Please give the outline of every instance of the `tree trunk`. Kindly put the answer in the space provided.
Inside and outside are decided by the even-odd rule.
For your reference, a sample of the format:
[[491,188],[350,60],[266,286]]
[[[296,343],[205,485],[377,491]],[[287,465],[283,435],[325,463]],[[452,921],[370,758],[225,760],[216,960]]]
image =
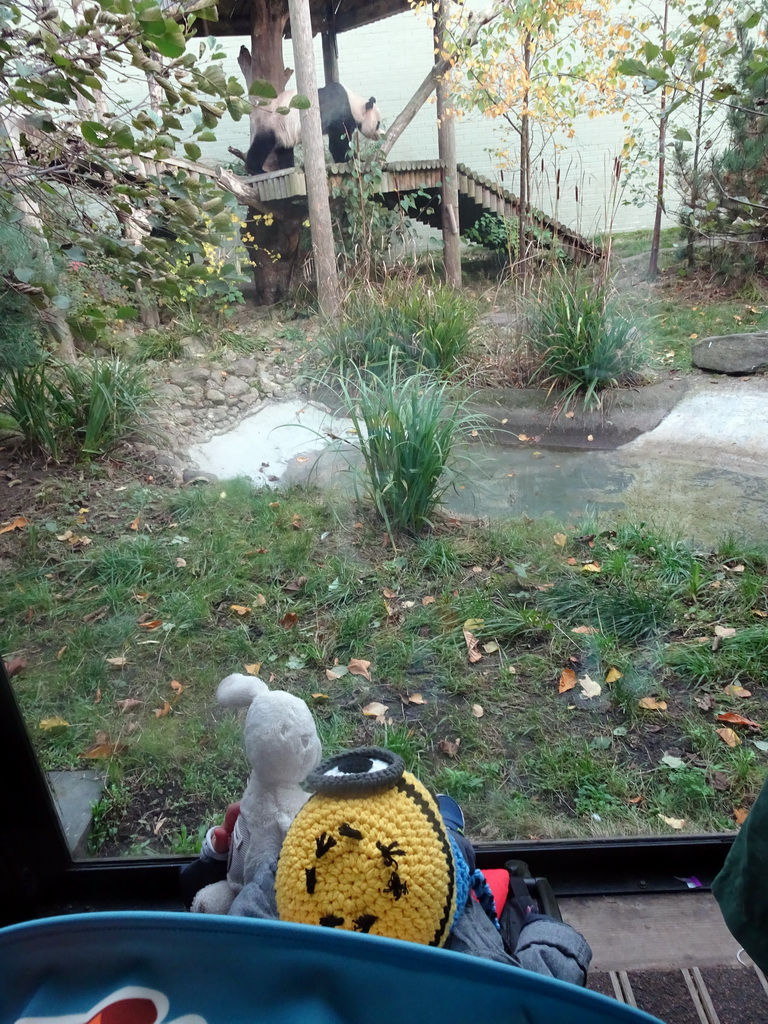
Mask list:
[[[460,288],[462,281],[459,225],[459,204],[455,127],[455,121],[449,110],[450,93],[444,77],[438,80],[436,91],[436,109],[438,124],[438,155],[443,165],[442,178],[441,205],[444,266],[446,281],[451,287]],[[434,41],[437,58],[442,60],[446,46],[446,31],[450,0],[432,0],[435,22]]]
[[[520,168],[519,179],[517,268],[524,282],[527,277],[528,271],[528,243],[527,238],[530,198],[530,116],[528,112],[529,91],[526,87],[523,99],[520,132]],[[524,43],[523,59],[527,82],[530,80],[532,35],[528,31]]]
[[[247,88],[255,80],[264,80],[270,82],[278,93],[283,92],[293,70],[285,67],[283,56],[283,39],[288,18],[288,10],[285,0],[253,0],[251,30],[251,50],[242,45],[238,58],[238,64],[245,77]],[[255,128],[255,106],[251,116],[251,138]]]
[[281,300],[289,293],[297,266],[303,254],[301,246],[306,209],[302,201],[283,200],[270,205],[270,213],[266,216],[253,210],[249,210],[243,235],[244,244],[248,252],[254,278],[256,305],[271,305]]
[[[699,171],[701,157],[705,92],[706,81],[701,81],[697,107],[697,118],[694,145],[690,192],[688,197],[692,221],[696,218],[701,192],[701,183]],[[687,265],[690,270],[695,270],[695,242],[698,233],[694,223],[689,223],[686,235],[686,253]]]
[[339,286],[329,201],[328,185],[325,161],[325,152],[314,63],[314,55],[309,0],[288,0],[291,20],[291,31],[298,90],[309,99],[311,106],[300,111],[301,128],[310,225],[316,273],[318,297],[322,313],[329,319],[337,314],[340,304]]
[[[658,169],[655,216],[649,261],[648,278],[657,277],[659,270],[658,266],[660,245],[661,222],[664,209],[665,169],[666,155],[666,129],[667,125],[666,104],[666,90],[662,84],[661,90],[659,132],[658,139]],[[666,48],[668,28],[669,0],[665,0],[661,47],[663,52]]]

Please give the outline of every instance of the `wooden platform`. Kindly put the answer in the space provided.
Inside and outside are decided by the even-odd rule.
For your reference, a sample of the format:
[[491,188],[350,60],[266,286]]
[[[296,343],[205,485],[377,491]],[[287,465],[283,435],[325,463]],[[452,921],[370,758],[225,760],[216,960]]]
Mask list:
[[[386,163],[383,168],[381,182],[382,200],[391,206],[404,194],[413,193],[425,200],[408,212],[410,217],[439,228],[439,191],[442,180],[443,166],[440,160],[415,160]],[[498,183],[480,175],[463,164],[458,164],[459,211],[460,231],[464,231],[476,223],[483,213],[491,213],[503,218],[516,219],[519,213],[518,197]],[[588,239],[540,211],[530,213],[531,237],[541,244],[541,235],[548,233],[568,255],[578,259],[600,259],[603,251]],[[241,179],[252,188],[260,200],[265,203],[306,196],[306,181],[302,169],[293,168]],[[351,164],[329,164],[328,179],[330,187],[339,186],[355,172]]]

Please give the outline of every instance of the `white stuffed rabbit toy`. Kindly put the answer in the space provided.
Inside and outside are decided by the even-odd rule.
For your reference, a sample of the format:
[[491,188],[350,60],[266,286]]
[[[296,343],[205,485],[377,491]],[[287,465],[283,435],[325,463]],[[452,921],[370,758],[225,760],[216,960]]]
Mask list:
[[270,691],[265,683],[257,677],[233,674],[222,680],[217,690],[217,702],[230,707],[248,707],[244,730],[246,756],[251,767],[249,780],[240,802],[240,813],[235,824],[230,847],[227,879],[207,886],[198,892],[191,907],[193,912],[227,914],[235,897],[263,863],[276,860],[289,826],[309,796],[299,785],[321,760],[321,746],[312,714],[303,700],[284,691]]

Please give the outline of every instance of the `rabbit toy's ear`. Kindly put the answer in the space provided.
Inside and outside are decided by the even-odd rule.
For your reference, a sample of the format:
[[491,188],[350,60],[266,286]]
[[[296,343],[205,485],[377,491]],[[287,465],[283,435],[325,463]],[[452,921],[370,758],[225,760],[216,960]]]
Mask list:
[[217,689],[217,701],[224,706],[233,707],[249,707],[253,700],[269,692],[267,685],[258,677],[235,673],[228,676],[221,681]]

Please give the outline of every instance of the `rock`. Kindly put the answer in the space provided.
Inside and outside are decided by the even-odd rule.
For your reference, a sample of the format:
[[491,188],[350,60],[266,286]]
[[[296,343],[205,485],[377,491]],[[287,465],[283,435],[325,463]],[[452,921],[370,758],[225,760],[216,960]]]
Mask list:
[[230,375],[224,382],[223,387],[223,391],[228,397],[233,398],[241,396],[248,392],[250,388],[247,382],[239,377]]
[[214,387],[209,387],[205,393],[205,397],[208,402],[216,405],[225,403],[227,399],[225,393]]
[[181,400],[184,394],[181,387],[173,383],[166,383],[159,386],[155,392],[156,396],[171,399],[177,401]]
[[757,332],[706,338],[694,345],[691,352],[693,364],[702,369],[720,373],[738,375],[749,374],[768,370],[768,332]]
[[206,383],[212,374],[209,368],[200,366],[194,366],[187,369],[186,373],[188,381],[198,381],[202,383]]
[[182,474],[182,480],[185,485],[212,483],[217,483],[218,479],[216,475],[193,468],[186,468]]
[[203,387],[197,384],[192,384],[183,388],[185,404],[190,405],[197,406],[203,401],[205,393]]
[[188,368],[182,365],[176,365],[169,368],[168,373],[168,377],[171,383],[176,384],[182,387],[188,384],[190,373]]
[[238,359],[230,365],[229,372],[236,375],[244,377],[251,377],[255,375],[257,370],[257,361],[253,358],[242,357]]
[[199,338],[192,336],[188,336],[182,339],[182,349],[184,357],[194,359],[203,358],[207,353],[207,349],[203,343]]

